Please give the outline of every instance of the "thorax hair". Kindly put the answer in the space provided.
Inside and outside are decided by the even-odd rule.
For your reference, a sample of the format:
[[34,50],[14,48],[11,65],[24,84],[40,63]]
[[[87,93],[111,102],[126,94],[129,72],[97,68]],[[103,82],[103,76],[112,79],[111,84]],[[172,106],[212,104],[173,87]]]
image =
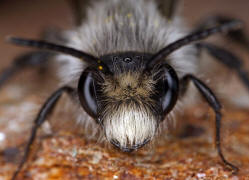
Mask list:
[[[78,28],[64,32],[64,33],[68,40],[68,45],[80,50],[90,53],[97,56],[102,56],[106,54],[125,52],[130,51],[144,53],[154,53],[174,41],[187,34],[187,29],[179,16],[174,17],[169,20],[161,16],[154,3],[144,0],[136,0],[136,7],[133,0],[110,0],[108,1],[96,1],[88,8],[86,21],[81,24]],[[179,77],[180,77],[187,73],[194,73],[196,69],[196,54],[195,49],[190,46],[181,49],[175,52],[165,60],[169,64],[177,71]],[[72,57],[65,55],[61,55],[57,58],[63,65],[60,69],[59,74],[63,84],[68,84],[75,87],[77,83],[80,73],[86,68],[85,64]]]

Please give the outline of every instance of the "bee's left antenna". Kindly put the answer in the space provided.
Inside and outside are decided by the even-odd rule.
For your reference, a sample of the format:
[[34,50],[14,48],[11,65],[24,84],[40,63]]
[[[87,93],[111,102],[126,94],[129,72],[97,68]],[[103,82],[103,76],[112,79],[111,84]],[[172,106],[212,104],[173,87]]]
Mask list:
[[198,31],[184,37],[170,44],[162,49],[151,58],[147,65],[148,68],[151,68],[157,64],[161,63],[164,59],[164,58],[168,56],[173,52],[177,50],[186,45],[188,45],[194,42],[202,40],[214,34],[219,33],[225,33],[240,29],[241,27],[242,29],[243,23],[240,21],[232,21],[232,22],[221,24],[223,25],[213,27],[211,28]]

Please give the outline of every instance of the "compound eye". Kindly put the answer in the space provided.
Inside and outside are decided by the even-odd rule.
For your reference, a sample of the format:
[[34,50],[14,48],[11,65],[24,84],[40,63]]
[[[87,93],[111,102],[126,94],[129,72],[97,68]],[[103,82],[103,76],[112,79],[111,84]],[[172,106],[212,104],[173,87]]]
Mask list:
[[160,73],[160,77],[157,83],[157,84],[156,88],[158,93],[161,104],[162,110],[164,114],[165,115],[171,111],[175,105],[178,97],[179,89],[179,83],[177,75],[174,69],[170,66],[166,64],[162,66],[162,72]]
[[86,69],[82,74],[79,81],[78,85],[78,89],[79,99],[81,104],[84,109],[91,117],[96,118],[97,116],[97,98],[96,87],[96,83],[93,77],[93,71],[89,70],[91,69]]

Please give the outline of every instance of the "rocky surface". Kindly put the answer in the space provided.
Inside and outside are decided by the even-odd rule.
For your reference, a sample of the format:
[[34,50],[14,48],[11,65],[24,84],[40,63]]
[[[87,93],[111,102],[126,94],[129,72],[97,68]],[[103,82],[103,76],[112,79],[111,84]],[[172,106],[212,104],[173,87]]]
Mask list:
[[[239,174],[232,174],[231,170],[227,169],[218,156],[215,148],[213,139],[214,129],[214,114],[204,105],[193,107],[185,111],[184,116],[178,117],[192,127],[190,134],[170,136],[166,138],[161,137],[157,137],[153,146],[147,146],[140,150],[130,154],[126,153],[122,153],[110,146],[93,140],[87,140],[83,135],[70,131],[59,131],[49,136],[45,136],[42,131],[34,147],[29,161],[19,175],[19,179],[37,179],[41,180],[50,179],[142,179],[187,179],[191,180],[198,179],[230,179],[234,180],[243,179],[249,179],[249,111],[232,108],[227,108],[224,113],[222,137],[223,148],[225,156],[233,163],[237,165],[240,169]],[[28,109],[32,111],[31,104],[36,104],[35,99],[31,97],[24,100],[25,102],[16,105],[12,112],[5,113],[4,107],[1,103],[1,108],[0,117],[5,117],[10,123],[1,124],[0,141],[1,146],[0,167],[0,179],[8,179],[12,174],[21,156],[21,150],[29,134],[30,120],[21,117],[20,114],[26,114]],[[56,115],[49,119],[54,122]],[[186,129],[182,128],[181,132]],[[197,131],[197,134],[192,133]]]

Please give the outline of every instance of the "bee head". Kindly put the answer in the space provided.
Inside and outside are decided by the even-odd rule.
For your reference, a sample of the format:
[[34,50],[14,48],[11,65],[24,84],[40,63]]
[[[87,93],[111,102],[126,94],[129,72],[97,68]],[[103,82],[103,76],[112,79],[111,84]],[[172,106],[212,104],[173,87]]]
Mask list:
[[55,51],[73,56],[79,58],[90,66],[84,70],[79,80],[78,87],[78,93],[81,104],[87,113],[95,119],[104,129],[107,140],[117,147],[124,151],[131,151],[141,147],[152,139],[156,132],[159,124],[175,105],[178,97],[179,84],[177,75],[173,68],[166,64],[165,58],[178,49],[189,44],[203,39],[216,33],[227,32],[228,29],[237,29],[241,27],[241,22],[231,22],[215,27],[198,31],[188,35],[176,41],[169,44],[154,55],[132,52],[128,52],[110,55],[106,55],[99,58],[85,52],[72,48],[43,41],[18,38],[14,37],[8,38],[8,41],[14,44],[22,46],[34,47],[42,49]]
[[82,106],[89,115],[96,119],[97,123],[101,125],[105,133],[107,140],[115,146],[124,151],[128,152],[140,148],[151,140],[156,133],[159,124],[172,109],[176,103],[178,95],[178,78],[173,68],[165,63],[165,58],[175,50],[188,43],[188,41],[179,40],[170,44],[154,55],[134,52],[128,52],[105,55],[99,58],[85,52],[75,49],[39,40],[34,40],[11,37],[7,40],[17,45],[26,46],[55,51],[70,55],[79,58],[89,65],[83,72],[80,77],[78,85],[78,95]]
[[32,40],[12,37],[7,40],[17,45],[26,46],[55,51],[70,55],[79,58],[89,65],[83,72],[80,77],[78,85],[78,95],[82,106],[89,115],[96,119],[97,123],[101,125],[105,133],[107,140],[115,146],[124,151],[128,152],[140,148],[151,140],[157,132],[158,125],[164,120],[166,115],[172,110],[176,103],[178,97],[179,85],[177,74],[173,68],[165,62],[165,58],[178,49],[184,46],[218,32],[222,32],[225,28],[221,27],[197,32],[198,38],[195,33],[182,38],[168,45],[155,54],[148,54],[133,52],[128,52],[105,55],[99,58],[85,52],[72,48],[43,41]]
[[147,66],[148,63],[152,56],[153,55],[131,52],[125,52],[127,53],[111,54],[100,57],[100,61],[105,67],[102,71],[91,68],[87,68],[81,75],[78,86],[78,92],[81,103],[86,112],[94,118],[102,127],[108,141],[123,151],[128,152],[139,148],[148,143],[153,138],[157,131],[158,125],[164,120],[166,115],[172,110],[176,102],[178,94],[178,79],[174,69],[167,64],[160,64],[151,68]]

